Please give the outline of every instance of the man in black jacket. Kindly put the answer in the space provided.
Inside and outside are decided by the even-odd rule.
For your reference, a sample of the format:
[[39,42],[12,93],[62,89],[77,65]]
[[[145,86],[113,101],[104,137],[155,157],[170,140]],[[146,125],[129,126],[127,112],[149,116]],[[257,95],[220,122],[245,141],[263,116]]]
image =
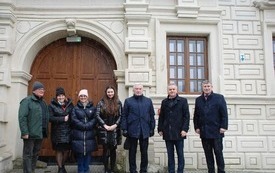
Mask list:
[[126,99],[124,103],[124,113],[122,117],[121,127],[123,131],[123,136],[127,137],[129,142],[129,157],[130,173],[137,173],[136,168],[136,159],[137,145],[139,140],[141,156],[140,173],[147,173],[148,161],[148,151],[149,137],[154,135],[155,122],[154,115],[155,115],[153,105],[151,99],[143,96],[143,85],[139,84],[134,84],[133,89],[134,95]]
[[177,173],[183,173],[185,164],[184,157],[184,140],[186,137],[189,127],[190,116],[188,103],[186,98],[178,96],[177,87],[174,83],[170,83],[168,87],[168,97],[162,101],[158,124],[158,133],[162,136],[165,141],[168,157],[168,173],[175,173],[175,165],[174,146],[178,155],[178,166]]
[[228,116],[226,102],[223,95],[212,92],[213,87],[211,83],[207,80],[202,82],[202,86],[203,92],[197,99],[196,97],[195,105],[194,118],[193,120],[194,124],[195,132],[200,135],[201,140],[205,155],[208,169],[208,173],[215,173],[214,152],[215,154],[218,169],[218,173],[225,173],[224,169],[225,167],[223,153],[223,145],[222,141],[224,134],[228,127]]

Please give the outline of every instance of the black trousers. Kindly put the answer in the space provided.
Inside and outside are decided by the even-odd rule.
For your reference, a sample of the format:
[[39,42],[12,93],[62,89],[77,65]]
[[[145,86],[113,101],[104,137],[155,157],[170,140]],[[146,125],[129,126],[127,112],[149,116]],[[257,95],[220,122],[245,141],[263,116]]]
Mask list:
[[38,155],[42,145],[42,139],[24,139],[23,142],[24,142],[23,147],[23,173],[33,173],[35,170],[36,164],[38,157]]
[[[114,172],[116,160],[116,148],[118,147],[107,144],[104,144],[103,147],[103,156],[104,164],[105,172],[111,171]],[[110,168],[109,165],[109,159],[110,161]]]
[[139,142],[141,155],[140,172],[141,173],[147,173],[148,161],[148,144],[149,139],[147,138],[143,139],[142,137],[138,139],[139,138],[135,138],[129,137],[129,142],[130,146],[129,151],[129,159],[130,173],[136,173],[137,166],[136,165],[136,159],[137,145],[139,140]]
[[225,173],[225,166],[223,154],[223,146],[222,139],[224,138],[218,138],[216,139],[202,139],[202,143],[206,159],[208,169],[208,173],[215,173],[215,168],[214,157],[214,153],[216,160],[218,169],[218,173]]

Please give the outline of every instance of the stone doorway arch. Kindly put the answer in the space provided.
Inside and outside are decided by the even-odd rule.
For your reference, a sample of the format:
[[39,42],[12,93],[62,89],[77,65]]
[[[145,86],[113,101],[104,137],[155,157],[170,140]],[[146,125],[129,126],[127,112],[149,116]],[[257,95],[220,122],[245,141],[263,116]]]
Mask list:
[[[44,98],[49,105],[51,99],[55,97],[55,89],[60,86],[65,89],[67,97],[73,100],[74,105],[76,105],[78,98],[78,93],[82,88],[88,89],[89,95],[89,99],[93,102],[95,106],[104,94],[105,87],[110,85],[116,87],[116,80],[113,71],[117,69],[116,64],[110,52],[101,44],[94,40],[83,37],[81,42],[71,43],[66,42],[66,39],[61,39],[54,42],[42,49],[36,57],[31,69],[32,78],[29,83],[29,94],[31,94],[33,82],[38,80],[44,84],[46,90]],[[55,153],[51,144],[51,132],[48,137],[49,138],[44,139],[40,153],[40,158],[47,157],[54,157]],[[102,156],[102,148],[100,145],[97,151],[93,152],[93,156]]]

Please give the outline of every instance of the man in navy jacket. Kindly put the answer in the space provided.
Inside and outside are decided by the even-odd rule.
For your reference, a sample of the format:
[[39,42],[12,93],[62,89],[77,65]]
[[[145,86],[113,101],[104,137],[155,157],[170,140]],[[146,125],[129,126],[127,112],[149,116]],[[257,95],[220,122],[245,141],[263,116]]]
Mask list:
[[201,140],[205,155],[208,169],[208,173],[215,173],[214,155],[213,153],[214,151],[218,169],[218,173],[225,173],[224,169],[225,167],[223,153],[223,145],[222,141],[225,132],[228,128],[228,118],[227,107],[226,102],[223,95],[212,92],[213,87],[211,83],[207,80],[202,82],[202,87],[203,91],[202,95],[196,98],[194,116],[193,120],[194,124],[195,132],[200,135]]
[[136,173],[136,162],[137,142],[139,141],[141,156],[140,173],[146,173],[148,165],[148,149],[149,137],[154,135],[155,122],[154,115],[155,115],[153,105],[151,99],[143,96],[143,85],[139,84],[134,84],[133,89],[134,95],[126,99],[124,103],[124,113],[122,117],[121,127],[123,131],[123,135],[128,138],[130,146],[129,151],[129,159],[130,173]]

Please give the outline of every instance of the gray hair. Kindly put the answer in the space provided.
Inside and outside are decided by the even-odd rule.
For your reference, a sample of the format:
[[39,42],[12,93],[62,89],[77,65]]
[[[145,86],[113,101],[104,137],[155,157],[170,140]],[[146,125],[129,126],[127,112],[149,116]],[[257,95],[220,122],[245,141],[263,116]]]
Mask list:
[[134,89],[136,86],[141,86],[143,89],[143,85],[140,83],[135,83],[133,86]]
[[168,89],[170,85],[171,86],[175,86],[177,89],[177,84],[176,86],[175,82],[170,82],[167,87]]
[[207,84],[213,84],[208,80],[204,80],[202,83],[202,85]]

